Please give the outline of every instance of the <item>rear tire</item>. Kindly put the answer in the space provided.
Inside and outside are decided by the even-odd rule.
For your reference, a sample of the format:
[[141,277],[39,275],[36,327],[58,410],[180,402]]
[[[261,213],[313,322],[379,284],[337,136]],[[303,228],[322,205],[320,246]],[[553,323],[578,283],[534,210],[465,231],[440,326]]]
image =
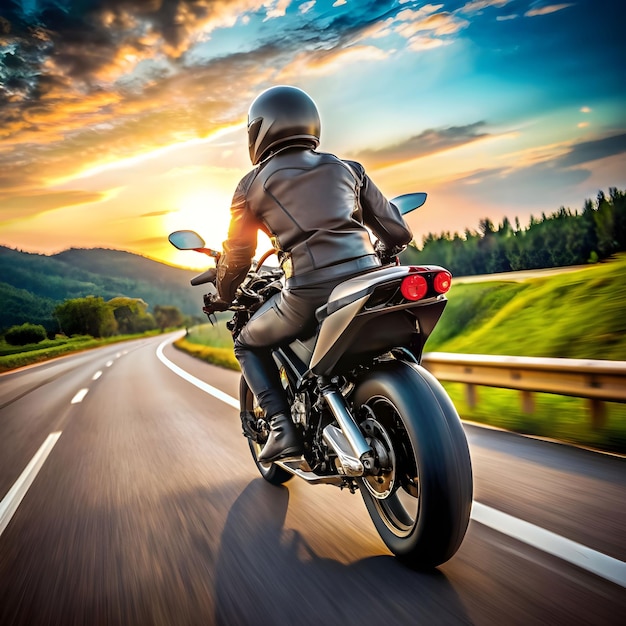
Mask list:
[[436,567],[451,558],[461,545],[469,522],[472,502],[472,469],[466,437],[456,410],[440,383],[421,366],[397,361],[383,363],[359,382],[353,396],[354,410],[367,435],[376,438],[377,452],[386,459],[387,470],[380,476],[360,479],[359,484],[363,499],[376,528],[388,548],[400,559],[412,567],[427,568]]
[[[258,461],[258,456],[262,449],[263,445],[247,437],[249,447],[254,461],[261,475],[265,480],[274,485],[281,485],[293,478],[293,474],[285,470],[274,463],[262,463]],[[264,418],[264,413],[258,404],[256,398],[248,386],[243,375],[240,380],[240,402],[241,410],[252,412],[260,418]]]

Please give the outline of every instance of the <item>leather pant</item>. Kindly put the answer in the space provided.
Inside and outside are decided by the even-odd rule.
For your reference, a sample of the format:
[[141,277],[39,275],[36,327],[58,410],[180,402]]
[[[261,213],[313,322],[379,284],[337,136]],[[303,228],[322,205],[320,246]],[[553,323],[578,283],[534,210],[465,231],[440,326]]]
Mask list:
[[325,304],[333,288],[345,279],[345,277],[326,283],[300,287],[293,289],[286,288],[266,302],[254,315],[241,332],[234,344],[235,355],[240,364],[243,375],[248,385],[257,398],[268,419],[278,413],[291,414],[286,395],[279,378],[279,373],[272,355],[273,348],[288,344],[297,338],[307,338],[314,334],[318,323],[315,317],[315,310]]

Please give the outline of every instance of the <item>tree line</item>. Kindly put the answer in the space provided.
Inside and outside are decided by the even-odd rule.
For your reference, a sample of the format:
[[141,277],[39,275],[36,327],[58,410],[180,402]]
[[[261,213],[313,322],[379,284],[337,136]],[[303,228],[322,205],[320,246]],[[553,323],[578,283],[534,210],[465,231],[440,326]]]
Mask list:
[[[58,325],[58,331],[65,336],[88,335],[96,338],[107,337],[119,334],[135,334],[157,329],[163,331],[168,328],[181,326],[188,320],[177,306],[155,305],[153,313],[147,312],[148,306],[141,298],[116,297],[106,301],[102,297],[88,296],[80,298],[68,299],[54,308],[54,317]],[[13,345],[25,345],[29,343],[38,343],[53,333],[47,332],[43,325],[26,323],[9,327],[4,336],[6,342]]]
[[58,322],[61,333],[69,336],[82,334],[97,337],[106,337],[118,334],[129,334],[140,333],[155,329],[165,330],[167,328],[183,325],[185,319],[179,308],[174,306],[156,305],[153,313],[147,312],[148,305],[140,298],[117,297],[105,302],[102,297],[90,296],[68,300],[55,307],[54,314]]
[[549,215],[542,213],[540,220],[531,216],[528,228],[522,228],[517,217],[513,225],[507,217],[497,226],[487,217],[480,221],[478,231],[467,229],[463,234],[446,232],[439,235],[428,234],[423,240],[421,248],[412,244],[401,256],[403,263],[442,265],[456,275],[472,275],[583,264],[603,260],[616,253],[626,251],[626,192],[611,187],[608,197],[600,190],[594,202],[587,198],[580,213],[564,207]]

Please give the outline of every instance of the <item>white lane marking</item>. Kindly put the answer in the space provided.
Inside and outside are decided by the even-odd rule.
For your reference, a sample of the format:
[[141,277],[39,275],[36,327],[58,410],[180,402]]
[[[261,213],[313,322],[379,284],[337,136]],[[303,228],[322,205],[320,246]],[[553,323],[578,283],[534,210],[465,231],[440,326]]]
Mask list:
[[[471,513],[472,519],[501,533],[519,540],[535,548],[558,557],[610,581],[626,587],[626,563],[577,543],[554,533],[474,501]],[[170,338],[161,343],[157,349],[157,356],[164,364],[177,374],[211,395],[239,410],[239,403],[236,399],[194,377],[171,362],[163,354],[163,347],[175,339]]]
[[94,381],[100,378],[102,374],[102,371],[98,371],[93,375],[92,380],[94,380]]
[[29,463],[15,483],[0,503],[0,536],[4,531],[45,461],[61,434],[59,430],[50,434]]
[[557,534],[474,501],[472,509],[471,518],[480,523],[491,528],[584,569],[626,588],[626,563],[591,549],[583,545],[565,538]]
[[75,394],[71,401],[71,404],[76,404],[82,402],[82,401],[87,394],[89,390],[87,388],[83,388]]
[[111,367],[113,363],[113,361],[111,360],[106,363],[106,367]]
[[192,384],[209,394],[222,401],[234,408],[239,409],[239,401],[233,398],[227,394],[216,388],[195,377],[173,363],[163,355],[163,347],[174,340],[171,338],[162,342],[157,349],[157,356],[162,363],[175,373]]

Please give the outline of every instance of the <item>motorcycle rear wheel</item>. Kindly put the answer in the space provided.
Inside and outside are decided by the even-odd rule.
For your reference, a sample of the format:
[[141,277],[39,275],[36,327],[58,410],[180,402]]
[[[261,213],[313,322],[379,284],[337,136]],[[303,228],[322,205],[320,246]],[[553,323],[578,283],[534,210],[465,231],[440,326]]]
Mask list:
[[375,438],[378,451],[386,460],[387,469],[378,477],[369,477],[359,480],[360,491],[373,523],[387,547],[401,560],[412,567],[433,568],[450,559],[460,547],[469,522],[473,490],[471,462],[465,433],[455,408],[440,383],[421,366],[396,361],[382,364],[357,385],[353,398],[355,414],[362,416],[365,434]]
[[[261,475],[265,480],[274,485],[282,485],[293,477],[294,475],[273,463],[263,463],[259,462],[258,457],[264,445],[247,437],[248,444],[254,461]],[[259,406],[256,398],[248,386],[242,375],[240,382],[240,405],[242,411],[249,411],[261,418],[265,415]]]

